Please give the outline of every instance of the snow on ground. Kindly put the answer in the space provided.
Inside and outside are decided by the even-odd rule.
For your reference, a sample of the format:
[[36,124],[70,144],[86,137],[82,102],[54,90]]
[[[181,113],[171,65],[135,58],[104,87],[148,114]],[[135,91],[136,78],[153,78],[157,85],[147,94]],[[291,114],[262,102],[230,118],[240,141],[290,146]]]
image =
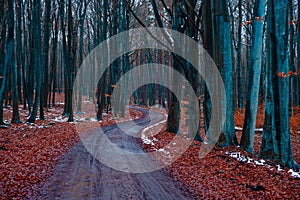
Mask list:
[[[263,132],[263,128],[257,128],[256,130],[255,128],[255,132]],[[241,131],[244,129],[241,127],[235,127],[235,130],[237,131]]]
[[[147,133],[153,129],[153,128],[158,126],[164,123],[166,123],[167,120],[166,119],[158,123],[152,125],[144,129],[141,134],[141,138],[143,141],[143,143],[148,144],[150,144],[154,146],[155,145],[153,141],[155,141],[155,139],[157,140],[154,136],[152,140],[148,138],[146,133]],[[151,133],[152,135],[152,132]]]
[[[266,164],[266,161],[262,159],[257,160],[253,159],[249,158],[251,157],[241,155],[241,152],[230,152],[226,151],[225,154],[233,158],[235,158],[239,161],[244,162],[249,164],[251,163],[255,165],[253,166],[264,166],[270,169],[270,170],[274,170],[274,167],[270,165]],[[296,172],[291,169],[287,172],[291,173],[291,176],[295,177],[300,178],[300,171],[298,172]],[[280,165],[276,165],[278,171],[283,171],[283,170]]]

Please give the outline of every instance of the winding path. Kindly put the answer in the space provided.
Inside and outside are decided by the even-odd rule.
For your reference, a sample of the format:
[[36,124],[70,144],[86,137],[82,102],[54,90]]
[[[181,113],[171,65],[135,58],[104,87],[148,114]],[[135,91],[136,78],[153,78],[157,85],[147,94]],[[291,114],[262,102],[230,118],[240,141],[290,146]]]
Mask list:
[[[79,142],[63,157],[55,169],[52,176],[48,180],[42,188],[40,195],[40,199],[57,199],[70,200],[89,199],[93,200],[100,199],[106,200],[113,199],[151,199],[156,200],[181,199],[192,199],[192,196],[185,190],[181,189],[182,185],[178,182],[174,182],[169,176],[165,170],[160,170],[148,173],[144,173],[138,174],[122,172],[113,169],[106,166],[97,160],[87,151],[82,142]],[[111,125],[103,129],[107,137],[120,148],[135,152],[143,152],[137,138],[125,134],[115,125]],[[135,122],[142,127],[134,132],[138,132],[147,127],[161,121],[165,117],[161,114],[155,112],[150,123],[148,111],[142,110],[146,114],[146,118],[135,120]],[[122,127],[126,127],[128,122],[124,122]]]

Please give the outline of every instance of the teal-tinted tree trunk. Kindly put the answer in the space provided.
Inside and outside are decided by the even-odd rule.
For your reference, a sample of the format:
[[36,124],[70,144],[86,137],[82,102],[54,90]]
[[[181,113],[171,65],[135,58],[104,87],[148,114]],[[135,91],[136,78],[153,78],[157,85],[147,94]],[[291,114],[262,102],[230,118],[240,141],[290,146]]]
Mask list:
[[[202,23],[204,34],[203,41],[204,39],[204,47],[211,57],[213,57],[214,53],[215,40],[214,39],[213,34],[214,32],[213,27],[212,6],[211,1],[205,1],[203,7],[203,19],[204,23]],[[211,100],[207,89],[205,86],[204,95],[203,111],[204,113],[204,125],[206,133],[208,132],[209,124],[211,117]]]
[[[237,145],[237,140],[235,134],[234,125],[233,108],[233,82],[232,77],[233,73],[232,58],[232,51],[230,31],[230,22],[228,14],[228,1],[221,1],[215,0],[213,1],[206,1],[203,7],[204,29],[204,46],[215,62],[220,71],[221,75],[223,79],[226,92],[226,103],[224,100],[220,100],[224,106],[225,103],[227,107],[226,114],[226,120],[224,126],[222,130],[222,136],[219,140],[219,144],[222,146]],[[204,115],[205,129],[207,134],[211,117],[211,106],[212,108],[210,97],[208,92],[206,88],[205,94],[204,105]]]
[[[188,14],[187,27],[186,34],[190,37],[196,40],[197,40],[198,36],[197,26],[196,28],[195,24],[197,23],[195,14],[194,9],[196,5],[197,1],[193,0],[192,0],[188,2],[190,3],[186,3],[186,9]],[[189,82],[192,85],[193,89],[197,96],[199,96],[198,91],[200,85],[199,74],[197,70],[189,63],[187,61],[186,65],[187,73],[186,75]],[[197,109],[200,113],[200,107],[193,107],[198,99],[192,99],[192,94],[187,94],[189,95],[188,102],[189,100],[188,111],[188,116],[191,118],[197,111]],[[195,135],[195,140],[202,141],[204,141],[203,140],[200,134],[200,126],[201,128],[200,120],[197,122],[193,120],[188,120],[188,127],[197,127],[196,124],[191,124],[194,123],[198,123],[198,129],[196,134]],[[193,50],[188,46],[187,45],[186,50],[187,54],[191,54]],[[193,91],[188,91],[191,92]]]
[[268,158],[279,161],[283,164],[291,168],[299,169],[299,166],[294,162],[293,158],[290,134],[289,111],[289,78],[287,75],[289,69],[288,48],[288,17],[287,12],[288,2],[284,0],[273,1],[269,1],[268,6],[269,11],[268,28],[269,50],[267,74],[267,90],[265,112],[265,122],[262,140],[261,155],[264,158]]
[[41,12],[41,5],[40,0],[33,0],[33,33],[34,43],[34,69],[36,73],[36,90],[35,99],[33,107],[33,110],[28,120],[27,121],[31,123],[34,123],[37,115],[40,101],[41,91],[42,78],[41,55],[41,16],[40,18]]
[[[79,11],[80,15],[79,36],[79,51],[78,64],[80,67],[83,61],[83,48],[84,30],[84,25],[86,14],[87,6],[87,2],[88,1],[84,0],[84,2],[81,2]],[[80,77],[79,76],[81,85],[79,88],[79,94],[77,108],[77,113],[80,114],[82,113],[81,108],[82,110],[82,105],[83,87],[84,87],[83,82],[83,76],[84,76],[83,73]]]
[[70,122],[74,121],[73,114],[72,98],[73,90],[73,79],[75,74],[74,69],[74,60],[77,56],[75,54],[76,50],[73,45],[73,40],[76,40],[77,36],[73,34],[77,31],[74,31],[73,13],[73,9],[72,0],[68,0],[68,21],[67,19],[68,24],[67,29],[68,29],[67,46],[67,55],[66,60],[68,60],[66,63],[66,68],[65,77],[66,81],[65,90],[66,101],[65,103],[67,112],[69,116],[68,121],[69,122]]
[[[102,115],[105,104],[105,97],[106,89],[107,83],[106,85],[107,79],[107,74],[105,74],[109,71],[106,71],[101,78],[98,85],[98,105],[97,118],[98,120],[102,120]],[[108,25],[107,21],[108,17],[108,2],[109,1],[105,0],[103,2],[103,19],[102,30],[102,34],[100,40],[101,42],[107,39],[107,35]],[[106,64],[104,63],[103,63],[104,65]]]
[[[180,103],[175,94],[171,93],[171,100],[169,106],[167,124],[167,131],[174,133],[178,133],[179,129],[180,121]],[[185,22],[183,13],[181,12],[179,6],[177,5],[181,5],[183,8],[184,2],[183,0],[175,0],[173,1],[174,11],[172,21],[172,29],[182,33],[184,32],[184,26]],[[183,69],[182,62],[180,62],[180,57],[172,53],[173,61],[173,65],[172,63],[173,69],[174,69],[180,73],[182,73]],[[178,85],[179,80],[173,80],[174,87],[176,87],[177,91],[181,91],[182,90],[177,87],[181,87],[179,86]],[[175,44],[173,45],[180,45],[176,42],[180,42],[175,40]],[[178,46],[174,48],[179,48],[179,46]]]
[[[295,35],[294,27],[295,25],[294,23],[290,23],[289,30],[290,39],[289,40],[289,52],[290,56],[289,59],[290,71],[294,73],[295,72],[297,72],[297,69],[295,65],[295,47],[294,43]],[[295,75],[291,75],[290,88],[290,106],[297,106],[299,105],[298,100],[298,77]],[[289,13],[290,19],[289,17],[290,22],[294,19],[293,17],[294,7],[292,6],[290,6]],[[294,1],[290,0],[289,0],[289,4],[292,5]]]
[[243,20],[242,9],[242,0],[239,0],[239,6],[238,4],[239,14],[238,33],[237,52],[236,72],[237,78],[237,84],[238,108],[244,108],[244,81],[242,71],[243,73],[242,67],[243,69],[242,60],[242,24]]
[[233,74],[232,53],[232,49],[230,31],[230,21],[228,13],[228,1],[214,0],[213,3],[213,11],[214,37],[216,41],[216,45],[214,47],[214,59],[220,71],[221,75],[223,79],[226,92],[226,102],[223,102],[223,104],[226,104],[226,120],[222,132],[227,140],[224,141],[220,141],[220,145],[224,146],[233,145],[237,145],[237,141],[235,133],[234,123],[234,119],[233,94],[233,80],[232,78]]
[[[13,32],[12,34],[8,34],[8,37],[6,41],[6,26],[7,26],[5,18],[6,18],[8,13],[6,12],[7,6],[7,4],[3,1],[2,0],[0,4],[1,8],[0,9],[2,30],[1,31],[1,37],[3,40],[1,39],[0,44],[1,42],[0,51],[0,64],[1,74],[0,74],[2,77],[0,81],[1,85],[0,90],[0,125],[7,125],[3,118],[3,103],[5,95],[7,78],[7,69],[10,62],[11,62],[13,49],[14,48],[13,43]],[[5,56],[5,52],[6,50],[6,54]],[[7,41],[7,46],[6,44]]]
[[[51,93],[51,87],[52,89],[52,106],[56,105],[55,104],[55,98],[57,79],[57,61],[59,56],[57,52],[58,42],[59,23],[59,14],[56,15],[54,15],[52,19],[54,22],[54,26],[52,25],[53,32],[52,41],[52,52],[50,65],[51,67],[50,80],[49,87]],[[49,94],[48,107],[50,107],[51,103],[51,94]],[[53,6],[54,8],[54,5]]]
[[249,70],[248,86],[248,90],[246,102],[246,111],[245,115],[243,132],[241,142],[241,147],[248,152],[252,153],[254,140],[254,136],[256,124],[256,119],[258,104],[258,100],[260,84],[261,69],[262,63],[263,51],[262,53],[263,39],[263,27],[264,23],[261,17],[265,15],[266,0],[256,0],[254,8],[254,17],[253,21],[254,23],[253,28],[252,39],[253,43],[251,51],[251,62]]
[[44,120],[44,107],[48,106],[47,105],[48,87],[48,76],[49,56],[49,48],[50,30],[51,4],[51,0],[45,0],[45,10],[43,26],[43,34],[44,32],[43,39],[43,45],[42,56],[43,54],[42,61],[42,70],[44,75],[42,81],[41,99],[40,104],[40,119]]
[[[17,67],[15,57],[15,49],[13,48],[11,54],[12,52],[12,56],[9,65],[11,68],[12,77],[11,82],[12,91],[13,109],[12,123],[21,123],[21,121],[19,115],[19,110],[18,105],[19,99],[19,95],[17,87],[17,82],[18,78]],[[8,1],[8,31],[9,37],[8,35],[9,41],[13,47],[15,46],[14,35],[15,26],[14,25],[14,0],[10,0],[12,1]]]
[[[298,55],[297,59],[297,63],[298,69],[296,68],[298,71],[298,102],[300,106],[300,26],[298,23],[297,31],[297,55]],[[300,14],[299,9],[300,11],[300,4],[298,0],[298,22],[300,21]]]
[[[21,1],[16,1],[15,5],[16,21],[16,29],[15,27],[16,33],[16,55],[17,73],[17,83],[18,97],[18,101],[21,102],[22,102],[22,88],[21,71],[23,67],[24,62],[22,61],[23,55],[22,35],[22,16],[21,18],[22,13],[22,9],[23,9]],[[24,100],[24,105],[26,105],[25,101],[25,97]]]

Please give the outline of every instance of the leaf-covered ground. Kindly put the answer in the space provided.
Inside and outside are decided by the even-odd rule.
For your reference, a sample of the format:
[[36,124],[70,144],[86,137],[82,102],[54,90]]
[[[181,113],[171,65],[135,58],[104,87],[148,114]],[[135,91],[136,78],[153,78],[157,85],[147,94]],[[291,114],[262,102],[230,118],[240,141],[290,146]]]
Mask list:
[[[182,182],[195,196],[195,199],[231,199],[235,198],[240,199],[300,199],[300,172],[294,173],[288,169],[284,168],[266,160],[262,160],[257,156],[260,148],[262,132],[255,133],[254,155],[249,154],[236,147],[234,147],[224,149],[215,147],[205,158],[200,159],[199,154],[202,143],[194,141],[188,150],[183,154],[181,158],[168,167],[167,170],[175,180]],[[148,152],[156,151],[164,147],[174,138],[174,134],[162,131],[154,136],[150,133],[146,143],[143,144],[144,149]],[[300,111],[291,117],[291,137],[292,141],[294,158],[297,163],[300,163]],[[236,126],[242,127],[243,123],[244,111],[235,112],[235,118]],[[262,128],[263,120],[263,113],[258,112],[257,128]],[[238,140],[240,140],[242,133],[237,131]]]
[[[63,104],[58,101],[57,105],[46,112],[46,121],[37,120],[35,124],[29,124],[25,123],[11,126],[6,129],[0,129],[0,200],[15,199],[26,199],[34,196],[37,189],[51,174],[59,158],[67,152],[73,145],[79,141],[79,137],[76,131],[75,123],[66,123],[67,117],[62,117],[61,114],[63,111]],[[111,114],[105,116],[103,120],[100,124],[102,126],[110,125],[116,121],[111,120]],[[22,121],[25,122],[27,118],[28,112],[23,110],[20,106],[20,113]],[[140,117],[144,114],[135,110],[130,110],[130,117]],[[11,119],[12,111],[11,107],[8,107],[5,111],[5,119]],[[57,100],[61,100],[63,99],[60,95]],[[91,103],[91,109],[95,109]],[[129,114],[128,116],[124,120],[129,119]],[[86,127],[89,128],[88,122]],[[84,121],[79,123],[85,123]]]
[[[249,155],[237,148],[226,149],[214,148],[204,159],[199,159],[198,155],[200,144],[195,141],[184,155],[167,169],[175,180],[180,181],[195,195],[195,199],[210,198],[220,198],[224,199],[241,198],[249,199],[256,198],[266,198],[270,199],[283,198],[300,199],[300,179],[291,176],[287,169],[282,170],[273,164],[266,161],[268,165],[262,166],[237,160],[233,154],[229,155],[232,152],[240,152],[241,156],[247,157],[248,156],[259,161],[255,156]],[[0,199],[25,199],[34,196],[34,192],[51,174],[59,158],[67,152],[79,139],[74,123],[63,122],[67,119],[60,116],[63,111],[62,96],[57,105],[46,112],[46,121],[37,120],[36,124],[26,124],[14,125],[5,129],[0,129]],[[300,164],[300,157],[299,153],[300,145],[300,114],[298,113],[291,117],[293,150],[295,159]],[[163,131],[155,136],[154,146],[144,144],[144,148],[148,151],[162,147],[175,136],[174,135]],[[254,148],[256,153],[259,152],[261,137],[261,133],[255,134],[255,143]],[[243,115],[243,111],[240,111],[235,114],[235,118],[237,126],[242,126]],[[115,123],[111,119],[111,115],[106,115],[100,124],[103,126]],[[5,118],[10,120],[12,112],[10,106],[5,112]],[[22,121],[25,122],[28,113],[20,108]],[[131,115],[135,117],[141,117],[142,113],[135,111],[131,111]],[[257,118],[264,119],[260,112]],[[258,128],[263,123],[258,119]],[[237,132],[238,139],[242,133]],[[91,110],[95,109],[92,105]]]

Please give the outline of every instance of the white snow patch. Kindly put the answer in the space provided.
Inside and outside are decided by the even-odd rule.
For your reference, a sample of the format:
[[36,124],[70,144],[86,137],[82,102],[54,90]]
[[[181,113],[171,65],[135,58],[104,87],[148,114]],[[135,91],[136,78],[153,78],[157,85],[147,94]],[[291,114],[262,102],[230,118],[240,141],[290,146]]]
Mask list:
[[168,120],[164,120],[160,122],[148,127],[143,130],[141,134],[141,138],[143,141],[143,143],[148,144],[150,144],[154,146],[155,145],[153,141],[154,141],[155,138],[156,140],[157,142],[157,140],[155,137],[153,140],[149,139],[145,134],[145,132],[157,126],[166,122]]
[[58,116],[60,117],[57,117],[53,120],[56,122],[67,122],[68,118],[66,117]]
[[[262,159],[256,160],[250,158],[246,156],[246,157],[242,155],[241,156],[241,152],[230,152],[226,151],[225,154],[231,157],[235,158],[239,161],[249,163],[247,164],[251,163],[254,164],[254,167],[259,166],[264,166],[268,168],[269,170],[273,171],[275,168],[274,167],[267,164],[266,165],[266,161]],[[292,174],[290,175],[297,178],[300,178],[300,170],[299,172],[295,172],[291,169],[287,172]],[[276,165],[277,168],[277,171],[284,171],[281,167],[280,165]]]
[[[237,131],[241,131],[244,129],[241,127],[235,127],[235,130]],[[255,129],[255,132],[263,132],[263,128],[257,128],[259,129]]]
[[282,170],[280,165],[276,165],[277,167],[278,172],[279,171],[283,171],[283,168]]
[[300,178],[300,170],[299,172],[295,172],[295,171],[291,169],[287,172],[292,174],[290,175],[296,178]]

